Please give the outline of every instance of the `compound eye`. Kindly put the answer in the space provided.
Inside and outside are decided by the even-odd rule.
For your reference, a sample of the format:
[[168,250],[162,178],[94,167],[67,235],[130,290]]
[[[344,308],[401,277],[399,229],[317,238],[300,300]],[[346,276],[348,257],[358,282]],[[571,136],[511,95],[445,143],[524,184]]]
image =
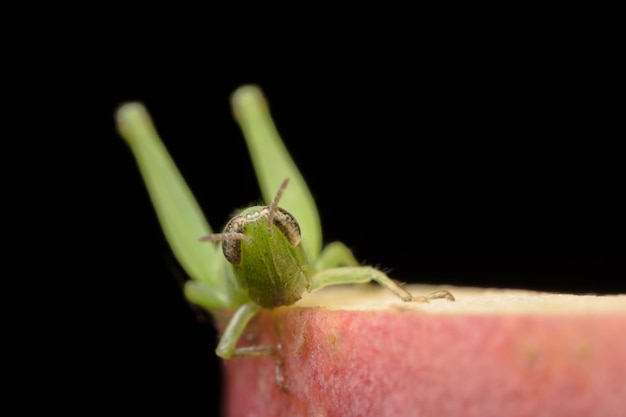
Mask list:
[[274,217],[273,222],[279,229],[287,239],[290,244],[295,247],[300,243],[301,235],[300,229],[299,225],[294,216],[285,210],[278,207]]
[[[228,262],[235,265],[239,265],[241,262],[241,240],[224,240],[222,243],[222,247],[223,253]],[[245,225],[245,218],[241,216],[236,216],[231,219],[224,228],[224,233],[243,233]]]

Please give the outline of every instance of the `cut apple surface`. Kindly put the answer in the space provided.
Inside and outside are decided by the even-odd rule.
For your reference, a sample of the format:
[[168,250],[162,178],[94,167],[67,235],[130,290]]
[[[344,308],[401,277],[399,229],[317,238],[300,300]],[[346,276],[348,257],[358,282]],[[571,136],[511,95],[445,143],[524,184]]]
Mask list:
[[[225,361],[226,381],[225,416],[342,416],[455,416],[620,416],[626,408],[626,295],[584,296],[523,291],[445,287],[453,293],[457,301],[436,300],[429,303],[404,303],[387,291],[373,286],[351,286],[329,288],[306,296],[295,305],[262,312],[250,323],[240,345],[269,344],[280,346],[279,357],[242,358]],[[423,295],[444,287],[407,286],[412,294]],[[276,371],[284,380],[286,390],[279,389]]]

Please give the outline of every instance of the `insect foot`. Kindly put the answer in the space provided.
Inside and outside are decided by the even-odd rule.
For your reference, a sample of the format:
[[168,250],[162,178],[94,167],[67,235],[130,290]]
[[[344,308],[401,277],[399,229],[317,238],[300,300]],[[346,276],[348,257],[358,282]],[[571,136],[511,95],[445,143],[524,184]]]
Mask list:
[[283,362],[279,354],[280,350],[282,350],[282,344],[279,343],[276,347],[275,354],[276,358],[275,373],[275,378],[277,386],[280,390],[284,392],[288,392],[288,389],[285,383],[284,373],[283,366]]
[[437,299],[445,299],[449,301],[455,301],[455,297],[449,291],[445,290],[440,290],[427,295],[428,296],[415,296],[413,297],[413,301],[422,302],[429,302],[430,300]]

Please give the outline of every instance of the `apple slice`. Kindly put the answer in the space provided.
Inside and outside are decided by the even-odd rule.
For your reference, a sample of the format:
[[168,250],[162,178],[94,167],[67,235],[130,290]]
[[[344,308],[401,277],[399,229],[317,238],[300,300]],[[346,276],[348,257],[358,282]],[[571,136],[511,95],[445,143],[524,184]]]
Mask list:
[[[498,416],[601,416],[614,417],[626,414],[626,295],[604,296],[582,296],[523,291],[445,287],[455,295],[457,302],[439,300],[428,303],[404,303],[388,292],[373,286],[331,287],[307,296],[295,305],[262,312],[248,326],[246,344],[280,344],[281,375],[287,390],[281,390],[276,383],[277,358],[267,357],[234,359],[225,362],[227,391],[225,400],[226,416],[338,416],[342,417],[359,416],[475,416],[479,417]],[[412,294],[425,294],[444,287],[409,286]]]

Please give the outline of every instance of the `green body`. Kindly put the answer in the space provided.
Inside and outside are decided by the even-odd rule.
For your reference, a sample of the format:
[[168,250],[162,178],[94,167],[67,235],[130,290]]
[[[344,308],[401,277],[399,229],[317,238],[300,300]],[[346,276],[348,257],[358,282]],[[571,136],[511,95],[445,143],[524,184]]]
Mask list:
[[264,207],[256,206],[243,211],[240,216],[250,215],[251,219],[246,222],[243,234],[247,235],[250,240],[240,242],[241,260],[239,264],[233,266],[237,280],[241,288],[247,291],[250,300],[264,308],[272,308],[285,305],[291,305],[301,298],[303,293],[310,290],[311,282],[311,266],[301,245],[292,246],[283,233],[275,224],[268,228],[267,218],[259,215],[259,211]]

